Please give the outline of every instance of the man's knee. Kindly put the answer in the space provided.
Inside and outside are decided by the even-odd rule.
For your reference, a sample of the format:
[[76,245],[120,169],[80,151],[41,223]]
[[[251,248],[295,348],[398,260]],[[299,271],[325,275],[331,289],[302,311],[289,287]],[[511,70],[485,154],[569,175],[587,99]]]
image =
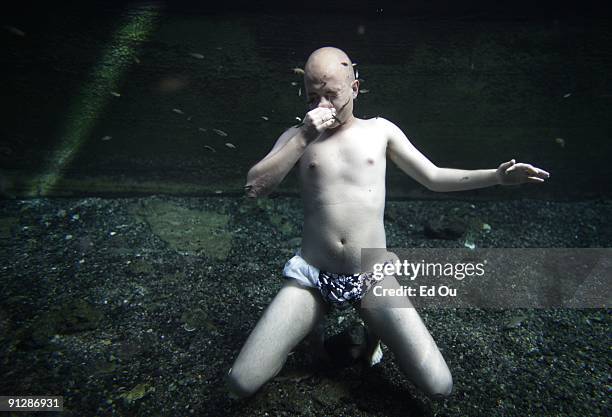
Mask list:
[[235,372],[232,367],[229,371],[225,379],[226,386],[229,392],[230,397],[237,399],[241,399],[246,398],[252,395],[256,392],[259,387],[255,387],[247,383],[247,379],[242,375],[241,376],[239,372]]
[[453,380],[450,371],[447,370],[436,376],[436,378],[431,380],[427,382],[424,388],[426,394],[431,398],[435,400],[442,400],[450,396],[452,392],[453,386]]

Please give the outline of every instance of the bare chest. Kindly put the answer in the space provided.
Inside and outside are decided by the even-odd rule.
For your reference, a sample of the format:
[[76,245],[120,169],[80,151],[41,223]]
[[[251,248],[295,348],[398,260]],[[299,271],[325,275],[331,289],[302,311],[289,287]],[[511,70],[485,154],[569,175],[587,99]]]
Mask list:
[[333,135],[322,140],[317,141],[309,145],[299,161],[299,170],[302,181],[307,183],[312,182],[328,181],[332,183],[339,181],[349,181],[370,180],[376,177],[384,176],[386,163],[386,140],[381,134],[372,129],[359,128]]

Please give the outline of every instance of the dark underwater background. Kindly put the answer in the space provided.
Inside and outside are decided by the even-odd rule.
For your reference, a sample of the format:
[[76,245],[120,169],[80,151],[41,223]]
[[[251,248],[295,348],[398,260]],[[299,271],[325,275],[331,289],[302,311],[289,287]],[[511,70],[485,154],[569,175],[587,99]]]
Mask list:
[[[569,4],[554,2],[369,2],[256,3],[240,1],[210,6],[194,2],[24,4],[4,14],[0,34],[2,61],[0,145],[0,245],[2,296],[0,300],[0,395],[63,395],[66,415],[200,415],[485,416],[604,415],[610,412],[610,309],[424,309],[421,314],[447,360],[456,384],[453,398],[432,403],[402,376],[387,349],[382,364],[365,373],[354,367],[325,372],[313,370],[303,351],[290,356],[283,372],[246,403],[228,400],[222,379],[263,310],[281,286],[281,268],[300,245],[302,215],[297,177],[293,171],[270,197],[251,202],[242,196],[247,170],[267,153],[278,136],[306,113],[301,76],[294,72],[314,49],[328,44],[344,49],[357,65],[362,91],[354,105],[357,118],[384,117],[399,125],[416,147],[438,166],[468,169],[493,168],[512,158],[531,163],[552,173],[546,184],[490,188],[458,193],[431,193],[388,162],[386,224],[388,247],[463,248],[468,241],[482,248],[607,248],[611,246],[612,20],[604,2]],[[357,318],[350,312],[334,312],[327,321],[330,336]],[[431,235],[431,225],[457,233]]]

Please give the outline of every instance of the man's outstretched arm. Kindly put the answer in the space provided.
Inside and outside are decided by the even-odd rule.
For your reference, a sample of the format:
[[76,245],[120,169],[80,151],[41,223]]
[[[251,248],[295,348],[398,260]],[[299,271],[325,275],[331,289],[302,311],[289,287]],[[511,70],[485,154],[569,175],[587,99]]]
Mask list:
[[467,170],[438,167],[430,161],[419,151],[413,146],[403,132],[394,124],[379,117],[379,122],[387,134],[388,141],[387,150],[390,159],[403,171],[432,191],[442,192],[468,190],[487,187],[499,184],[506,185],[519,184],[527,182],[539,183],[550,177],[548,172],[525,163],[518,163],[513,159],[500,165],[495,169],[489,169]]

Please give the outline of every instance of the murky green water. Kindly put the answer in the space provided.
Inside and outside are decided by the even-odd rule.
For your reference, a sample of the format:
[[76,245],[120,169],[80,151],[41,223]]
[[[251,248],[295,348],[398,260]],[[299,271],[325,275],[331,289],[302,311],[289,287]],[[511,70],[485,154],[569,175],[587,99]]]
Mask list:
[[[311,51],[325,44],[345,49],[356,63],[365,93],[359,96],[355,112],[358,117],[383,116],[399,125],[416,146],[439,166],[463,168],[492,168],[512,157],[541,166],[553,175],[544,187],[521,187],[521,197],[570,198],[609,196],[612,85],[610,77],[612,28],[611,20],[515,19],[469,16],[459,19],[383,14],[252,14],[227,13],[207,15],[133,6],[118,10],[52,12],[44,17],[15,16],[10,24],[24,32],[25,37],[5,28],[2,37],[8,81],[5,88],[2,158],[4,189],[18,195],[36,190],[49,194],[169,192],[173,193],[240,192],[248,168],[266,153],[282,131],[305,113],[301,79],[291,68],[301,67]],[[425,190],[389,163],[388,196],[443,197]],[[36,187],[37,176],[51,170],[44,161],[58,159],[56,151],[69,141],[70,162],[60,165],[53,187]],[[486,198],[515,197],[518,191],[498,188],[461,194]],[[279,187],[282,192],[297,193],[296,175],[292,175]],[[141,20],[152,12],[148,27]]]

